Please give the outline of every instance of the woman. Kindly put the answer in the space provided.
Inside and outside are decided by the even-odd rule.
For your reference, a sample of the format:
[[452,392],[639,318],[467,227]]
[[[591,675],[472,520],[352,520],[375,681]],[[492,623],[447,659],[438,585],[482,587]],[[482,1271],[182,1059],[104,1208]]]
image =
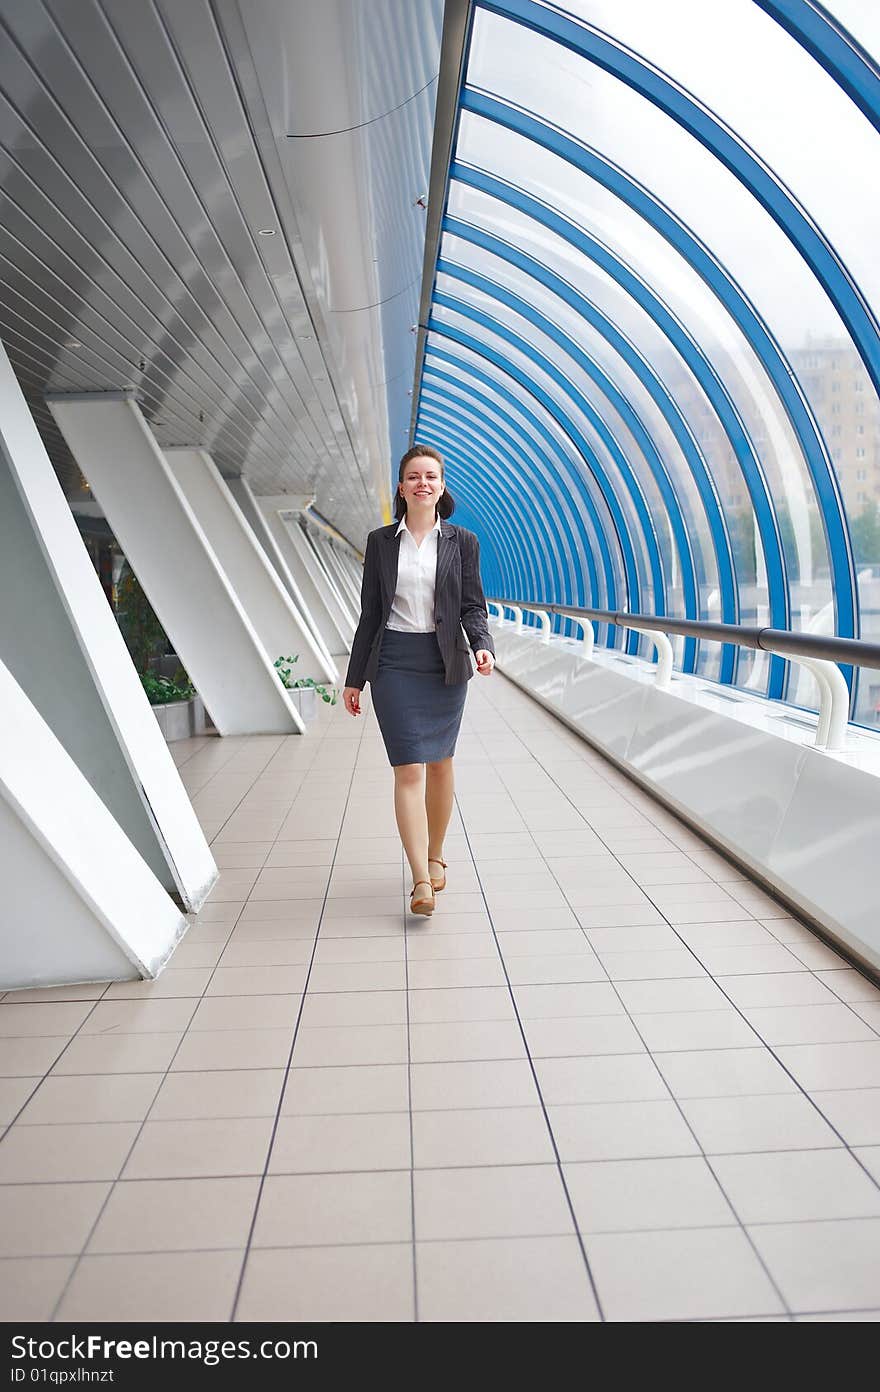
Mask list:
[[394,777],[394,802],[397,825],[413,877],[411,912],[429,915],[435,910],[435,896],[446,884],[443,844],[453,805],[453,757],[472,668],[468,648],[473,649],[479,674],[489,676],[495,663],[479,569],[479,544],[473,533],[445,522],[455,508],[445,484],[442,456],[431,446],[419,445],[407,451],[400,463],[394,514],[399,521],[371,532],[367,540],[361,598],[362,612],[354,638],[343,697],[345,707],[354,717],[361,713],[360,694],[367,680],[372,684],[373,703]]

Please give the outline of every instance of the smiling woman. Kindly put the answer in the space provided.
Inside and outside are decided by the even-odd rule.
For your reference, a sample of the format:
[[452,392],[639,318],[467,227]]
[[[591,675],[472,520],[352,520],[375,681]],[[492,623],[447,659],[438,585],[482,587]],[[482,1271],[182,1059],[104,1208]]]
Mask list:
[[361,714],[360,693],[367,681],[371,682],[375,710],[395,779],[394,801],[397,824],[413,877],[412,912],[432,914],[436,895],[446,884],[443,844],[453,804],[453,759],[472,667],[468,650],[473,650],[479,674],[489,676],[494,665],[494,647],[488,631],[486,606],[479,573],[479,544],[474,534],[448,522],[455,505],[445,485],[442,456],[430,445],[416,445],[401,459],[394,511],[398,521],[369,534],[365,556],[361,616],[354,639],[344,693],[345,708],[353,715]]

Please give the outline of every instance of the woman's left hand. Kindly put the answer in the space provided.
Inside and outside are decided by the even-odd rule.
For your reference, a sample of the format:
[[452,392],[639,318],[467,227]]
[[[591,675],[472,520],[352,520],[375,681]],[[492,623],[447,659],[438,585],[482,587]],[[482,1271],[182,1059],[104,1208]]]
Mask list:
[[477,671],[480,675],[487,676],[491,674],[495,664],[495,659],[493,654],[487,650],[478,650],[475,654],[475,658],[477,666]]

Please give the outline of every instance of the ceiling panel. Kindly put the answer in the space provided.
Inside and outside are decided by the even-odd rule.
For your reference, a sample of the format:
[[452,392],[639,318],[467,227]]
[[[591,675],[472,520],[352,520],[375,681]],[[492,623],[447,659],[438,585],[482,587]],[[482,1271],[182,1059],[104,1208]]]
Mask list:
[[424,236],[424,211],[414,202],[426,185],[442,10],[441,0],[320,0],[37,0],[27,6],[0,0],[0,330],[51,456],[71,495],[80,479],[41,399],[47,391],[134,388],[162,446],[200,443],[227,474],[243,474],[258,493],[316,493],[319,511],[356,544],[384,517],[392,462],[404,446]]

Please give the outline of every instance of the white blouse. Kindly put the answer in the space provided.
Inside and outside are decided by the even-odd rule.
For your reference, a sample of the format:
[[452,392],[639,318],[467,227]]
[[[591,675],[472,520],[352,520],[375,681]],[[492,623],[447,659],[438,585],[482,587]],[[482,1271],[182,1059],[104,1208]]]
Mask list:
[[395,533],[400,539],[399,546],[397,584],[387,628],[403,632],[435,632],[434,601],[438,548],[441,526],[439,517],[419,546],[407,527],[405,515]]

